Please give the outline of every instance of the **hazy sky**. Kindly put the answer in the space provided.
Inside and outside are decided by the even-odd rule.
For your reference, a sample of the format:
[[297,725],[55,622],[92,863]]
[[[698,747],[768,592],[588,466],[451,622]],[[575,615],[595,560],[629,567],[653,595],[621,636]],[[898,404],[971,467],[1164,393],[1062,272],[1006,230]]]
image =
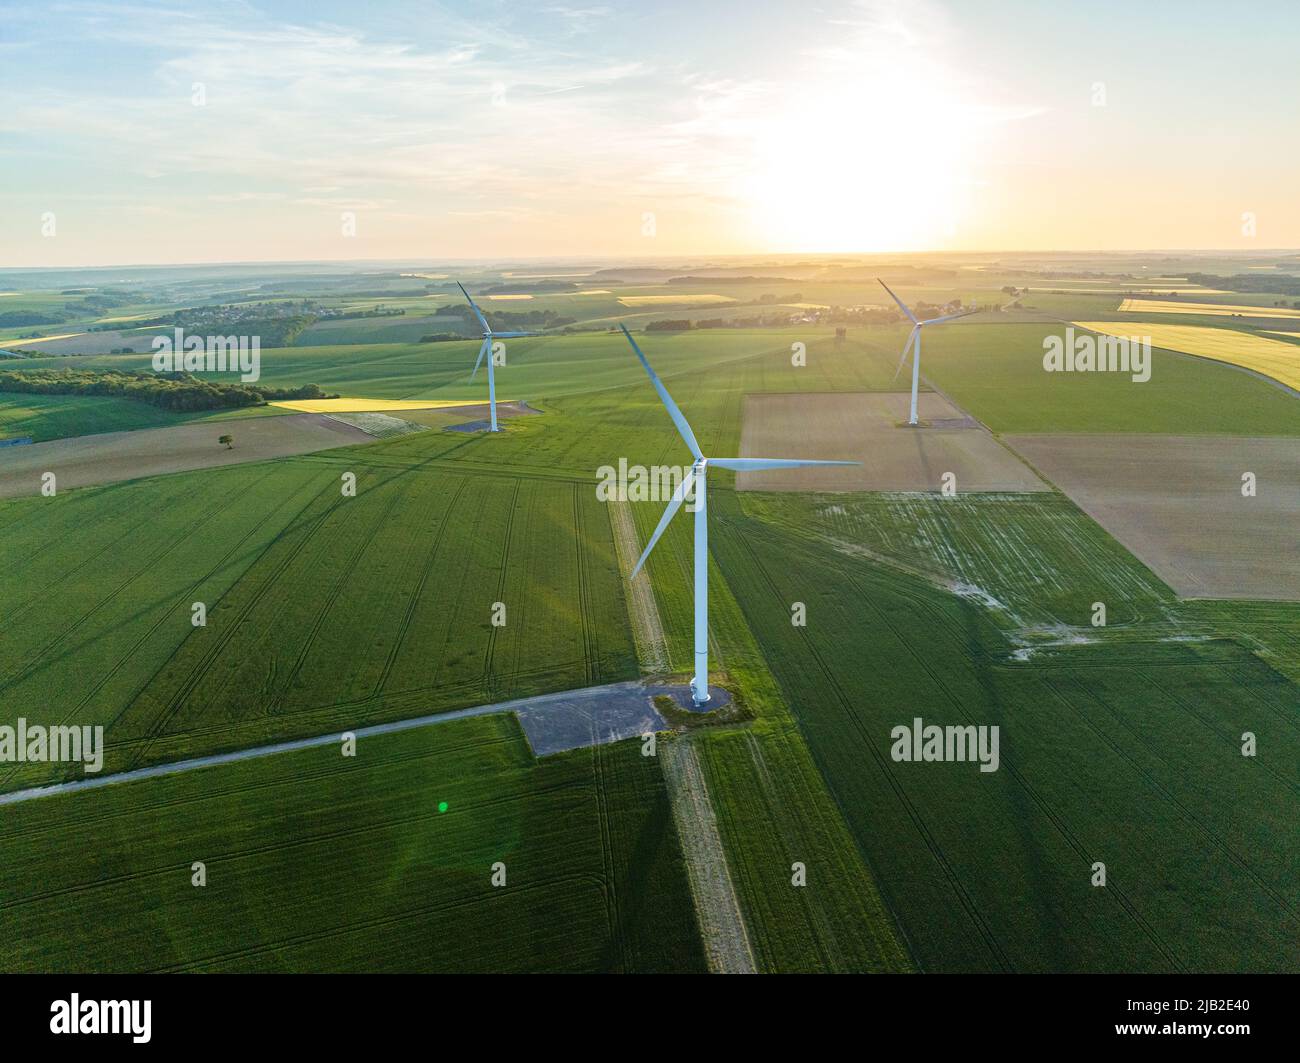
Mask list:
[[[1299,3],[968,0],[909,2],[608,2],[560,4],[336,2],[0,3],[0,266],[258,260],[714,254],[785,251],[1300,247]],[[355,216],[355,236],[344,235],[346,211]]]

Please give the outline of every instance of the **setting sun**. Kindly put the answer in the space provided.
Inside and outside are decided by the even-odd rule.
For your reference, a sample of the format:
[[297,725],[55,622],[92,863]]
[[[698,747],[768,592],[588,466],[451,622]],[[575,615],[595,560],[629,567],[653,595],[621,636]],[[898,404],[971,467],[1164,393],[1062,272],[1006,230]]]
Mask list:
[[747,191],[754,227],[762,244],[781,251],[913,250],[947,246],[971,202],[973,164],[980,126],[989,124],[944,72],[914,54],[892,59],[878,58],[858,72],[833,70],[822,83],[793,86],[783,110],[762,127],[756,151],[755,175]]

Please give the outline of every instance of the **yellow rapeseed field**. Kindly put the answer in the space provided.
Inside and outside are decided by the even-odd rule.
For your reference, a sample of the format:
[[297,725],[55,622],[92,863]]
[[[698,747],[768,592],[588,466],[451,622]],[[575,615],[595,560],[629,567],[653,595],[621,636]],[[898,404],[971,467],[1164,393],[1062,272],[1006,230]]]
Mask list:
[[[342,397],[330,399],[321,399],[274,401],[268,405],[304,413],[329,413],[388,412],[450,408],[484,404],[484,400],[391,400],[367,398]],[[507,399],[498,399],[499,403],[511,401]]]
[[1125,312],[1175,313],[1220,316],[1239,315],[1249,317],[1300,318],[1300,309],[1226,304],[1216,304],[1170,300],[1124,299],[1118,310]]
[[74,338],[85,335],[87,333],[70,333],[29,338],[15,338],[11,340],[7,340],[2,342],[25,346],[45,342]]
[[1206,326],[1169,325],[1146,322],[1092,322],[1080,321],[1073,324],[1097,332],[1117,336],[1145,335],[1150,337],[1152,346],[1199,356],[1243,367],[1261,373],[1300,391],[1300,346],[1256,334]]
[[715,294],[692,293],[677,295],[636,295],[623,296],[618,300],[622,305],[630,307],[643,306],[668,305],[674,304],[687,306],[720,304],[736,302],[733,298]]

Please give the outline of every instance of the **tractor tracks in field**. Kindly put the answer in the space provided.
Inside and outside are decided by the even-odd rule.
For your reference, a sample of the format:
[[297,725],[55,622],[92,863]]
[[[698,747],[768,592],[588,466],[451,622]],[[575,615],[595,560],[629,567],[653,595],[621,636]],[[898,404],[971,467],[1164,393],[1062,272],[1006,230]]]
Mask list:
[[[131,586],[153,569],[146,564],[124,579],[74,622],[33,653],[22,668],[0,681],[0,692],[8,689],[28,678],[41,668],[52,651],[78,631],[95,615],[113,602]],[[161,560],[182,547],[189,537],[212,520],[216,514],[217,510],[209,510],[185,526],[171,541],[167,548],[161,552],[157,560]]]
[[[919,653],[898,628],[892,617],[873,600],[851,574],[846,572],[844,578],[859,600],[868,602],[880,621],[887,627],[917,665],[943,694],[956,714],[968,723],[978,724],[971,716],[961,698],[952,691],[932,663]],[[1033,804],[1080,859],[1082,866],[1087,866],[1093,857],[1065,820],[1039,792],[1013,762],[1012,758],[1003,752],[1001,764]],[[1186,972],[1186,967],[1127,895],[1112,883],[1108,894],[1114,896],[1120,906],[1164,959],[1176,970]]]
[[[287,549],[284,558],[274,560],[271,570],[246,600],[236,605],[237,613],[168,699],[162,710],[137,743],[142,747],[134,763],[138,764],[147,757],[151,747],[167,730],[173,718],[200,683],[212,665],[225,651],[230,640],[298,557],[300,553],[350,498],[340,494],[319,513],[302,520],[302,515],[325,496],[329,488],[323,488],[302,507],[297,518],[278,532],[246,570],[245,576],[254,571],[279,545],[288,543],[292,535],[301,534],[301,541]],[[407,475],[422,471],[432,458],[416,464],[405,466],[367,489],[366,493],[381,491]],[[243,576],[211,605],[214,609],[243,583]],[[462,443],[451,449],[458,449],[466,444]]]
[[[1232,864],[1247,876],[1277,905],[1295,919],[1299,914],[1293,904],[1262,877],[1248,861],[1234,850],[1227,839],[1207,823],[1162,783],[1119,743],[1113,740],[1085,714],[1075,714],[1094,735],[1149,785],[1174,806],[1185,820],[1196,829]],[[1143,748],[1157,759],[1166,760],[1163,752],[1139,731],[1101,694],[1088,692],[1087,696],[1107,714],[1117,725],[1131,736],[1133,745]],[[1061,691],[1059,682],[1048,679],[1044,683],[1063,706],[1070,707],[1073,702]],[[1280,784],[1294,790],[1294,783],[1274,774]],[[1183,707],[1176,697],[1172,699],[1176,705]],[[1148,684],[1152,681],[1145,676],[1141,679]],[[1077,683],[1070,683],[1078,694]],[[1205,721],[1191,712],[1205,726]]]
[[[504,551],[499,567],[495,602],[492,609],[499,603],[507,607],[522,611],[524,607],[521,602],[510,607],[507,602],[507,586],[510,569],[509,561],[513,534],[522,483],[515,481],[502,532]],[[504,624],[495,623],[495,617],[490,625],[484,656],[482,681],[485,697],[489,700],[498,698],[501,692],[495,680],[494,664],[498,639]],[[525,520],[525,529],[529,526],[531,520]]]
[[[415,919],[426,920],[433,916],[471,909],[484,902],[480,898],[467,898],[456,901],[421,905],[384,916],[350,920],[346,923],[283,937],[238,949],[207,955],[192,961],[167,965],[145,972],[151,974],[199,971],[218,965],[217,970],[228,970],[233,962],[267,956],[278,956],[286,950],[359,933],[367,933],[396,927]],[[569,884],[576,885],[593,881],[587,876],[571,874],[542,879],[525,885],[512,887],[516,897],[553,890]]]
[[[153,742],[165,733],[172,719],[200,684],[214,662],[221,658],[230,642],[247,619],[295,561],[304,547],[315,537],[345,501],[341,496],[329,504],[322,512],[303,523],[284,528],[267,546],[248,571],[252,571],[275,547],[287,542],[290,535],[300,531],[303,540],[287,550],[283,558],[278,559],[259,587],[252,591],[182,682],[178,685],[154,721],[145,731],[143,747],[135,763],[146,758]],[[303,513],[325,495],[323,490],[304,506]],[[214,607],[225,600],[228,591],[214,603]],[[240,585],[242,580],[232,586],[231,591]]]
[[424,564],[406,607],[393,645],[380,676],[375,685],[372,697],[379,697],[387,685],[406,639],[413,618],[426,586],[452,518],[458,511],[459,502],[469,483],[469,478],[461,478],[451,499],[444,509]]
[[344,588],[354,574],[358,564],[385,525],[400,497],[400,493],[394,490],[384,505],[379,517],[373,520],[371,528],[364,534],[340,569],[301,644],[295,660],[280,688],[280,694],[269,710],[269,715],[279,715],[295,681],[301,673],[321,630],[342,594]]
[[[1014,967],[995,933],[927,825],[920,811],[888,767],[883,753],[854,708],[854,702],[843,688],[835,672],[827,662],[815,639],[808,636],[806,629],[796,629],[800,631],[801,642],[809,658],[814,661],[827,686],[834,694],[846,719],[858,733],[883,777],[966,914],[972,927],[990,954],[1004,971],[1012,971]],[[748,538],[743,534],[734,534],[734,540],[739,543],[770,593],[784,604],[784,599]],[[843,809],[843,803],[832,787],[827,775],[827,784],[838,805]],[[861,588],[852,584],[856,596],[861,600]],[[895,923],[902,924],[895,914]],[[891,914],[897,910],[891,905]]]
[[581,500],[582,487],[576,483],[572,490],[576,573],[584,659],[587,663],[585,669],[585,682],[595,685],[599,672],[599,648],[597,630],[592,621],[591,578],[587,568],[587,556]]
[[[106,554],[110,554],[122,541],[128,539],[141,528],[151,525],[156,518],[154,512],[147,512],[118,535],[106,542],[94,552],[88,554],[77,564],[63,569],[56,578],[42,585],[38,591],[25,601],[9,610],[0,624],[0,629],[8,628],[12,623],[25,615],[32,607],[48,603],[51,591],[88,569],[94,572],[94,567]],[[25,566],[47,550],[56,547],[63,547],[66,540],[75,538],[77,532],[75,528],[69,534],[48,540],[20,562]],[[160,508],[168,507],[181,496],[181,491],[168,496],[160,502]]]
[[628,971],[634,970],[629,961],[627,936],[619,932],[619,904],[617,890],[617,870],[614,858],[616,847],[611,828],[607,786],[603,761],[603,746],[596,744],[591,747],[594,796],[600,837],[607,927],[610,941],[617,950],[621,970]]

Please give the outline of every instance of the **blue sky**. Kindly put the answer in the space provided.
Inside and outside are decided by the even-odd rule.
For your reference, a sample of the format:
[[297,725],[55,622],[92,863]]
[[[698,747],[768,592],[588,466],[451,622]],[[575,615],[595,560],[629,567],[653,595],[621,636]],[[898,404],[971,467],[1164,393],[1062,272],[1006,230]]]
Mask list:
[[[1300,7],[1294,4],[942,2],[560,4],[296,3],[7,3],[0,7],[0,266],[326,258],[440,258],[1022,248],[1279,247],[1300,245],[1300,209],[1294,201]],[[1254,236],[1242,232],[1244,213],[1256,217]]]

